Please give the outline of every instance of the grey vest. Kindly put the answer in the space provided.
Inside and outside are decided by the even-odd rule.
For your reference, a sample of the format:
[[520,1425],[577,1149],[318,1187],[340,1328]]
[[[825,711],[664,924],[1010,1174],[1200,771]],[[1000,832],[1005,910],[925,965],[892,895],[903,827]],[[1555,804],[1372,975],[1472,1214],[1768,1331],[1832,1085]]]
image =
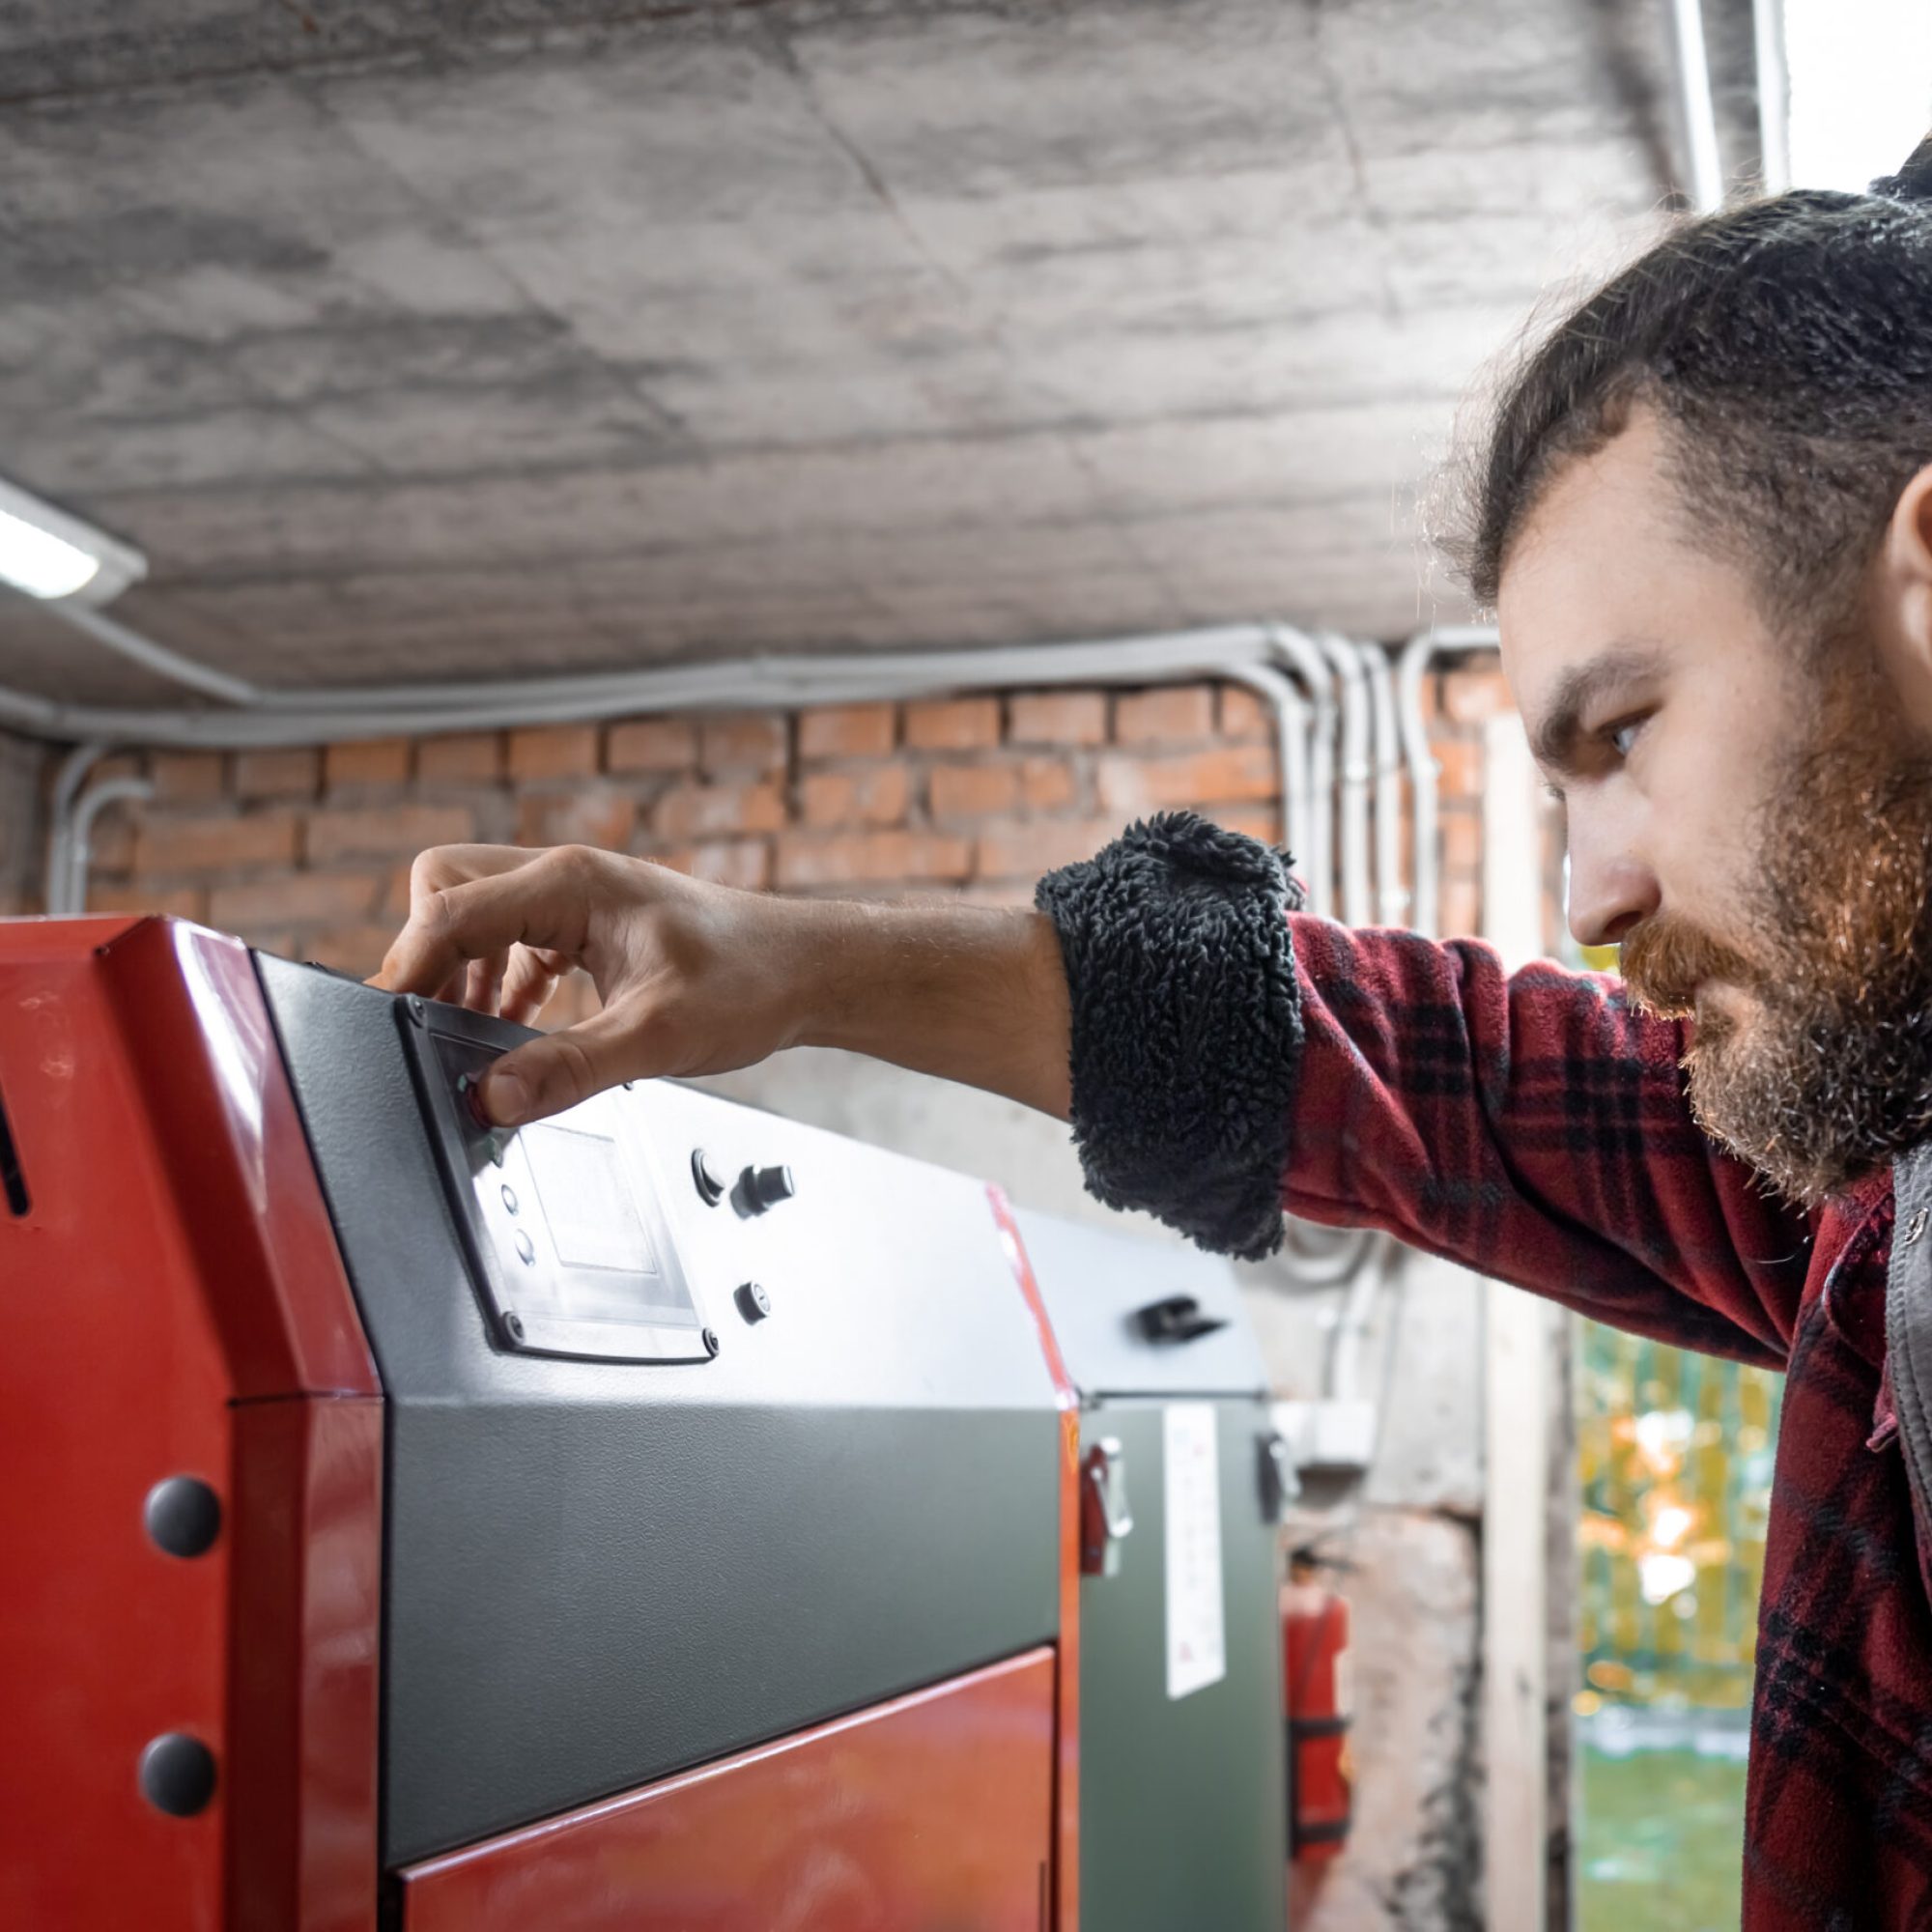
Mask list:
[[1932,1523],[1932,1144],[1922,1145],[1898,1157],[1893,1170],[1895,1210],[1886,1306],[1888,1363],[1899,1435],[1922,1547],[1924,1526]]

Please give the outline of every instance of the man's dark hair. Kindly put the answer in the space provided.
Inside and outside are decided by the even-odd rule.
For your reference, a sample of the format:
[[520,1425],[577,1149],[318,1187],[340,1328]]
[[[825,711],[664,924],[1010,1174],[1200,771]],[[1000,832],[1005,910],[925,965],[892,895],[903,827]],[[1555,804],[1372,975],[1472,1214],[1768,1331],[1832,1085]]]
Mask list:
[[1665,425],[1669,462],[1700,536],[1749,568],[1772,615],[1803,619],[1855,591],[1904,484],[1932,458],[1932,135],[1898,171],[1862,194],[1805,190],[1764,197],[1685,224],[1580,303],[1509,380],[1471,484],[1460,557],[1478,602],[1493,606],[1509,550],[1549,481],[1570,462],[1600,450],[1644,408]]

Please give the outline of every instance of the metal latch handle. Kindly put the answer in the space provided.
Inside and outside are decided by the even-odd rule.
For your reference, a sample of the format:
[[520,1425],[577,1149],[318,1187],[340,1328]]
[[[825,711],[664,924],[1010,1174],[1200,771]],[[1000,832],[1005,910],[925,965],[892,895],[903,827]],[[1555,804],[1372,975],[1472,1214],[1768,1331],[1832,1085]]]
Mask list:
[[1127,1495],[1125,1451],[1119,1437],[1106,1436],[1092,1445],[1082,1463],[1082,1573],[1108,1576],[1119,1574],[1122,1544],[1134,1528]]

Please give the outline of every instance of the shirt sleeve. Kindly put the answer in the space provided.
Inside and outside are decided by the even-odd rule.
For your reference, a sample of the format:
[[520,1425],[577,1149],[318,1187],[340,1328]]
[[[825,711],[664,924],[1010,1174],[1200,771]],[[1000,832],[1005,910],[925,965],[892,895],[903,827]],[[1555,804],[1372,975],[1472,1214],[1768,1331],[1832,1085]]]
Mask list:
[[1748,1167],[1723,1151],[1694,1122],[1682,1071],[1684,1027],[1633,1011],[1618,980],[1541,963],[1508,975],[1493,949],[1476,940],[1436,944],[1403,930],[1357,930],[1297,913],[1288,916],[1303,1035],[1283,1198],[1291,1212],[1326,1225],[1370,1226],[1611,1323],[1685,1347],[1783,1367],[1812,1250],[1808,1218],[1772,1198]]
[[1112,1206],[1144,1208],[1209,1248],[1256,1260],[1280,1245],[1283,1209],[1326,1225],[1373,1228],[1623,1327],[1693,1349],[1782,1366],[1809,1261],[1810,1230],[1696,1127],[1684,1087],[1682,1028],[1633,1012],[1614,980],[1540,964],[1511,976],[1481,942],[1434,943],[1403,930],[1347,928],[1304,913],[1282,855],[1182,812],[1136,825],[1094,860],[1048,876],[1037,896],[1061,935],[1072,1007],[1072,1122],[1090,1191]]

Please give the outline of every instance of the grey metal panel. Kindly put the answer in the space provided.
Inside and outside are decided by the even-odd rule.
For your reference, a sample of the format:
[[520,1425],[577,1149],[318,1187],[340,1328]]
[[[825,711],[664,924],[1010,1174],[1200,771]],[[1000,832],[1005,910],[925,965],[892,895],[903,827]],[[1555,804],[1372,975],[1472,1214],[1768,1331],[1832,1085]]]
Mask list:
[[[383,1789],[384,1862],[397,1864],[643,1781],[1052,1638],[1057,1633],[1058,1424],[1052,1386],[980,1186],[965,1179],[660,1082],[624,1096],[678,1173],[700,1141],[729,1174],[751,1160],[791,1164],[799,1195],[756,1221],[677,1195],[666,1204],[686,1272],[722,1342],[715,1361],[661,1365],[575,1361],[504,1352],[492,1342],[433,1155],[389,997],[329,976],[263,957],[260,970],[389,1403]],[[732,1300],[745,1278],[766,1284],[774,1313],[750,1325]],[[522,1031],[479,1021],[507,1046]]]
[[[1015,1217],[1068,1373],[1086,1401],[1113,1394],[1152,1392],[1177,1395],[1260,1392],[1267,1387],[1267,1375],[1246,1315],[1237,1274],[1230,1262],[1196,1250],[1179,1249],[1036,1212],[1020,1211]],[[1226,1326],[1187,1342],[1151,1342],[1132,1320],[1136,1309],[1179,1293],[1195,1297],[1206,1314],[1224,1320]]]
[[1122,1546],[1118,1575],[1083,1577],[1081,1606],[1081,1922],[1093,1932],[1167,1932],[1198,1927],[1219,1932],[1279,1932],[1286,1922],[1287,1837],[1276,1531],[1262,1516],[1257,1447],[1270,1427],[1266,1405],[1259,1400],[1216,1402],[1227,1670],[1224,1678],[1176,1700],[1167,1697],[1162,1404],[1130,1400],[1106,1402],[1083,1414],[1083,1449],[1103,1435],[1122,1443],[1134,1527]]

